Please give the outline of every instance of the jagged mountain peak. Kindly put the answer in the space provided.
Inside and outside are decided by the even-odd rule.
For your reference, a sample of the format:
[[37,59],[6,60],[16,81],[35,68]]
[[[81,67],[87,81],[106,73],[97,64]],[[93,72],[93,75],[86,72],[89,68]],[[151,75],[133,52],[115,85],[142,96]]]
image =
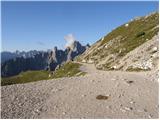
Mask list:
[[[42,69],[54,71],[58,65],[60,65],[65,62],[68,61],[72,60],[77,56],[81,54],[86,50],[86,46],[81,45],[80,42],[76,41],[74,41],[72,45],[70,47],[68,46],[65,50],[61,50],[56,47],[56,46],[52,49],[50,49],[47,51],[46,52],[42,51],[38,51],[34,50],[27,52],[21,51],[23,52],[17,51],[14,53],[7,53],[7,55],[3,53],[1,54],[2,56],[2,60],[9,55],[11,56],[6,59],[5,59],[1,65],[2,69],[2,76],[10,76],[15,75],[21,72],[21,71],[34,70],[42,70]],[[18,66],[13,68],[14,64]]]

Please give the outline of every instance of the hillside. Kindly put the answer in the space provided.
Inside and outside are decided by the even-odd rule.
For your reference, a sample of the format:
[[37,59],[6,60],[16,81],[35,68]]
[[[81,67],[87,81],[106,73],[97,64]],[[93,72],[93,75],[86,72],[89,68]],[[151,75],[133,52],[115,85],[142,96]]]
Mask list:
[[86,51],[83,54],[76,58],[77,61],[80,61],[86,63],[94,63],[97,69],[106,70],[115,70],[136,71],[143,71],[150,70],[157,67],[158,59],[158,45],[159,17],[159,13],[156,12],[149,15],[143,17],[139,17],[134,19],[129,22],[122,25],[111,32],[102,38],[94,44]]
[[1,80],[1,84],[2,86],[16,84],[22,84],[32,82],[36,82],[36,81],[52,79],[66,77],[81,76],[85,75],[85,72],[83,72],[80,70],[79,69],[81,65],[82,64],[70,62],[68,62],[66,63],[59,68],[59,69],[54,71],[54,72],[42,70],[32,71],[21,72],[20,74],[10,77],[2,78]]

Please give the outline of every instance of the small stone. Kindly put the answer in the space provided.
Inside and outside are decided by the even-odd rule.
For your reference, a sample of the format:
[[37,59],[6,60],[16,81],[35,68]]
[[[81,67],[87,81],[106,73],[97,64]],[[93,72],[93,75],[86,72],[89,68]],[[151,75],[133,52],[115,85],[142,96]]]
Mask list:
[[117,87],[121,84],[118,83],[114,86]]
[[144,112],[147,112],[147,109],[144,109]]
[[125,24],[125,27],[128,27],[129,25],[130,24]]
[[59,107],[57,106],[56,104],[54,107],[55,109]]
[[50,73],[48,77],[49,77],[50,79],[51,75]]
[[122,81],[126,81],[128,79],[122,78]]
[[39,109],[37,109],[36,108],[35,113],[39,113]]
[[85,63],[86,63],[86,60],[83,59],[82,62]]
[[117,69],[117,66],[114,66],[111,68],[116,69]]
[[130,104],[134,104],[135,102],[134,101],[130,101]]
[[110,96],[98,95],[96,98],[96,99],[101,100],[107,100]]
[[109,45],[105,45],[105,48],[109,47],[107,46]]
[[86,95],[82,95],[82,97],[86,97]]
[[124,105],[120,104],[120,108],[121,107]]
[[111,106],[110,105],[105,107],[108,109],[111,109]]
[[124,109],[129,111],[134,109],[131,107],[125,107]]
[[152,115],[150,114],[149,113],[148,118],[152,118]]
[[121,97],[121,93],[118,97],[119,99]]
[[61,113],[64,115],[67,113],[65,112]]
[[122,112],[126,112],[126,110],[121,108],[120,109]]
[[158,50],[158,48],[157,47],[153,47],[152,51],[155,52],[159,51]]
[[95,82],[95,80],[90,81],[93,82]]
[[134,82],[135,81],[129,80],[131,81],[126,81],[126,83],[130,84]]

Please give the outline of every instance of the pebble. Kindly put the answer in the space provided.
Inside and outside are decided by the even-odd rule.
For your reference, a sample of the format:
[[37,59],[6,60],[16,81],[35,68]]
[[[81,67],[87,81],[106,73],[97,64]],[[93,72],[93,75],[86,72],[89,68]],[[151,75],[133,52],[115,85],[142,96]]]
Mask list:
[[105,107],[108,109],[111,109],[111,106],[110,105]]
[[67,113],[65,112],[61,113],[64,115]]
[[124,109],[129,111],[134,109],[131,107],[124,107]]
[[128,79],[123,78],[125,79],[122,79],[122,81],[126,81]]
[[114,86],[117,87],[121,84],[118,83]]
[[130,84],[134,82],[130,80],[131,81],[126,81],[126,83]]
[[82,97],[86,97],[86,95],[82,95]]
[[126,110],[121,108],[120,109],[122,112],[126,112]]
[[118,97],[119,99],[121,97],[121,93]]
[[90,81],[93,82],[95,82],[95,80]]
[[144,112],[147,112],[147,109],[144,109]]
[[134,101],[130,101],[130,104],[134,104],[135,102]]
[[152,115],[150,114],[147,116],[150,118],[152,118]]
[[121,107],[124,105],[120,104],[120,108]]
[[59,107],[57,106],[56,104],[54,107],[55,109]]

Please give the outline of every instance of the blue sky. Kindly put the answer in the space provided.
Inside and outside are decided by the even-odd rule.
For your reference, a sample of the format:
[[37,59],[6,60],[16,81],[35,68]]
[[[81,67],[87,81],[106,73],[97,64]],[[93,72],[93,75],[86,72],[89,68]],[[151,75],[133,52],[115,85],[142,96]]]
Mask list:
[[131,2],[88,2],[52,2],[35,2],[2,2],[1,8],[2,12],[1,11],[2,21],[2,50],[5,51],[26,50],[24,51],[33,50],[44,50],[51,49],[56,46],[61,49],[64,49],[65,43],[64,37],[68,34],[72,33],[78,41],[79,41],[84,45],[88,43],[92,44],[98,40],[112,30],[122,24],[128,21],[137,16],[143,16],[150,13],[154,11],[158,11],[158,2],[135,2],[137,1]]

